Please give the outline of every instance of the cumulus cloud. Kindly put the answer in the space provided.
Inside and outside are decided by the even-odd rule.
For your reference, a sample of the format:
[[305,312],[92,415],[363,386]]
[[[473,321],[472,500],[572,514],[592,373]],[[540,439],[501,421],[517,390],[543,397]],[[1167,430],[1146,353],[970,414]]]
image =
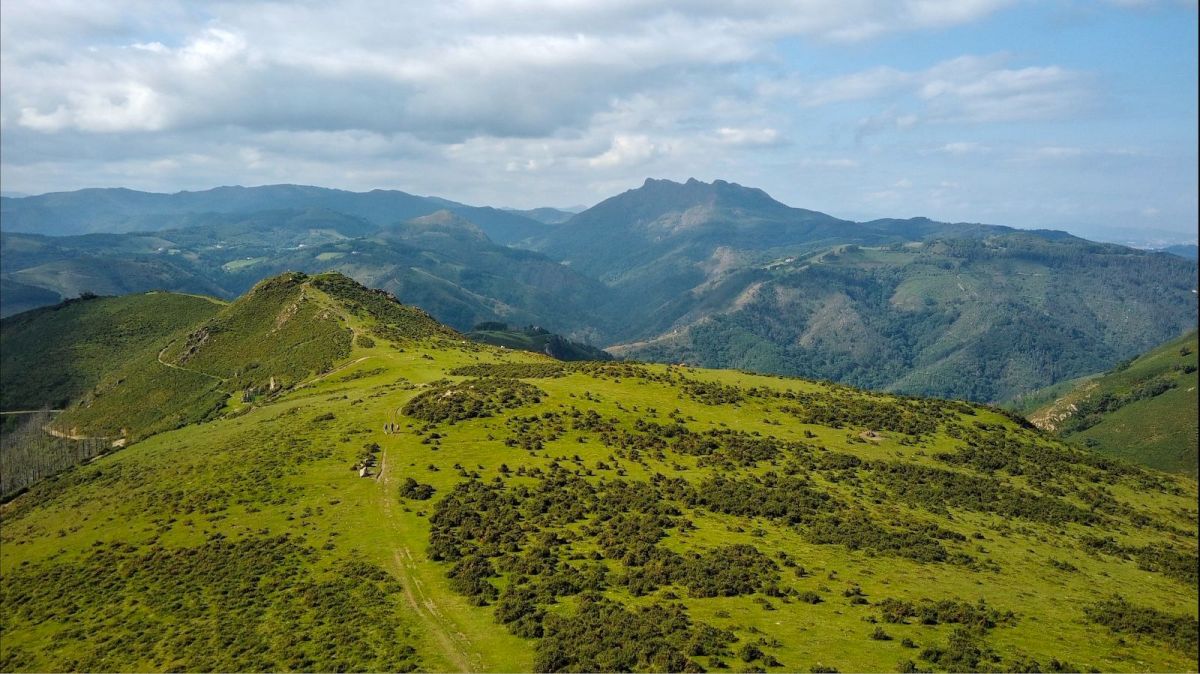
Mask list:
[[[776,39],[795,35],[830,41],[866,39],[887,33],[943,27],[977,20],[1008,4],[1002,0],[812,0],[673,3],[645,0],[501,3],[482,0],[417,4],[359,0],[331,5],[246,2],[194,5],[184,2],[115,2],[93,12],[94,3],[12,1],[5,3],[5,117],[30,130],[50,132],[72,129],[90,132],[154,131],[226,124],[243,128],[400,131],[451,143],[473,135],[534,136],[583,126],[618,100],[656,88],[670,88],[680,74],[710,74],[764,60]],[[852,95],[831,90],[826,98]]]
[[[1080,119],[1104,96],[1097,74],[1055,61],[1053,48],[996,54],[962,54],[953,40],[930,39],[1003,13],[1029,10],[1016,0],[589,0],[451,0],[435,3],[353,0],[337,3],[259,1],[115,0],[110,2],[7,0],[0,4],[0,153],[6,190],[32,192],[114,184],[156,190],[197,189],[219,184],[310,183],[357,189],[390,187],[483,203],[527,206],[589,202],[637,184],[645,177],[724,179],[762,186],[796,205],[828,207],[884,200],[889,208],[953,178],[970,195],[968,179],[939,173],[939,162],[962,167],[969,156],[1057,167],[1093,160],[1098,167],[1151,161],[1137,154],[1061,154],[1087,141],[1047,132],[1018,145],[976,131],[1006,127],[1022,131],[1037,123]],[[928,40],[933,48],[907,51],[907,40]],[[874,197],[862,198],[854,184],[874,185]],[[907,178],[914,160],[928,165]]]

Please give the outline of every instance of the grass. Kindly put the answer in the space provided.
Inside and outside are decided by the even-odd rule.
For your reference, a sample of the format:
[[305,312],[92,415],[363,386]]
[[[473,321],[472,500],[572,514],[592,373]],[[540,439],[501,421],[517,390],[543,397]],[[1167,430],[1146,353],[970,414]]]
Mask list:
[[45,406],[59,409],[99,382],[130,354],[145,352],[177,332],[215,314],[222,306],[216,300],[172,293],[146,293],[132,295],[75,300],[0,320],[0,350],[3,366],[0,370],[0,408],[7,410],[36,409]]
[[[696,485],[716,475],[754,481],[792,462],[816,461],[800,473],[815,488],[887,527],[926,522],[962,536],[939,543],[975,563],[925,562],[847,545],[814,543],[809,525],[762,516],[732,516],[665,494],[657,503],[674,507],[692,526],[668,526],[658,546],[683,555],[741,543],[779,562],[781,597],[763,593],[696,598],[684,583],[669,582],[642,596],[618,580],[630,567],[605,555],[593,518],[551,524],[528,496],[515,501],[527,514],[518,543],[523,552],[537,547],[539,530],[560,532],[566,539],[552,548],[560,564],[582,565],[596,552],[610,577],[601,594],[632,612],[651,605],[680,604],[692,622],[731,631],[736,638],[725,655],[695,655],[696,663],[715,671],[767,665],[763,659],[745,662],[736,653],[750,643],[782,664],[770,671],[805,671],[820,664],[844,671],[889,671],[905,659],[930,668],[922,649],[949,644],[957,625],[877,624],[883,599],[979,601],[1016,618],[973,636],[1005,662],[1027,656],[1047,667],[1051,658],[1106,671],[1195,671],[1196,656],[1150,633],[1117,632],[1088,618],[1087,607],[1112,592],[1185,621],[1196,617],[1197,587],[1118,556],[1089,550],[1086,537],[1112,535],[1124,546],[1163,545],[1196,556],[1196,482],[1119,463],[1100,463],[989,408],[914,402],[936,423],[918,436],[845,422],[840,427],[800,422],[783,407],[801,404],[778,396],[806,394],[849,410],[865,401],[901,405],[898,399],[802,380],[680,367],[558,364],[542,356],[483,347],[440,333],[347,347],[329,374],[209,421],[163,432],[36,486],[0,509],[1,670],[222,668],[227,669],[387,669],[525,671],[533,668],[545,640],[517,637],[495,620],[496,603],[482,606],[451,588],[453,562],[430,559],[431,516],[459,484],[476,478],[516,496],[556,465],[597,491],[623,479],[648,496],[657,474]],[[1000,515],[977,503],[941,509],[903,498],[878,477],[878,462],[912,464],[995,480],[999,488],[1020,490],[1084,508],[1091,498],[1101,526]],[[538,403],[520,396],[486,416],[436,424],[406,416],[399,410],[441,380],[468,381],[451,370],[488,362],[561,367],[560,376],[524,379],[541,391]],[[786,445],[774,459],[724,464],[665,446],[660,456],[637,422],[676,423],[694,432],[733,430]],[[989,444],[1010,463],[990,471],[938,457]],[[282,535],[292,544],[263,572],[244,554],[214,554],[214,549],[256,549]],[[554,426],[572,408],[595,411],[614,432]],[[379,325],[379,312],[363,310],[338,317],[339,328],[366,335]],[[382,475],[362,479],[351,468],[368,444],[378,444]],[[569,621],[581,609],[581,597],[567,593],[540,607]],[[430,501],[400,499],[398,490],[408,476],[436,489]],[[541,450],[508,445],[522,424],[542,439]],[[78,578],[109,578],[100,563],[114,558],[122,581],[80,586]],[[183,620],[198,611],[232,616],[231,623]],[[500,593],[521,580],[504,570],[490,581]],[[287,645],[291,634],[311,635],[313,648]],[[346,584],[349,565],[375,579]],[[333,309],[335,295],[317,290],[313,301]],[[208,559],[206,575],[179,560]],[[822,597],[816,605],[796,599],[805,592]],[[736,391],[698,387],[696,382],[736,387]],[[782,564],[781,552],[807,573]],[[871,638],[878,625],[892,640]],[[850,602],[855,587],[868,603]]]
[[[1070,441],[1105,455],[1195,477],[1198,469],[1197,392],[1197,333],[1193,331],[1120,365],[1112,371],[1034,393],[1014,405],[1019,409],[1025,409],[1030,419],[1041,426],[1054,430]],[[1086,415],[1087,405],[1103,399],[1113,400],[1104,411]],[[1145,391],[1155,385],[1152,396]]]

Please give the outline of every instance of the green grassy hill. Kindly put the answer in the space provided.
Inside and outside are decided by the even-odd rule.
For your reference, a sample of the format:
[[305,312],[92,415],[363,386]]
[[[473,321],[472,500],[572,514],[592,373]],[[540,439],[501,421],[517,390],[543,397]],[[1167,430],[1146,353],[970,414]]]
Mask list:
[[168,293],[151,292],[142,294],[74,300],[16,315],[0,321],[0,410],[21,410],[62,407],[96,384],[131,355],[156,350],[164,339],[215,314],[224,303],[209,298]]
[[1198,464],[1198,453],[1197,332],[1170,341],[1102,375],[1086,377],[1018,399],[1014,404],[1038,426],[1105,455],[1196,477]]
[[[288,386],[219,409],[206,421],[163,432],[43,482],[0,508],[0,670],[606,671],[617,670],[916,671],[1194,671],[1197,664],[1197,489],[1196,482],[1083,452],[989,407],[871,393],[803,380],[662,365],[557,362],[542,356],[472,343],[341,277],[287,277],[267,281],[165,350],[163,362],[245,385],[261,385],[268,372],[285,373]],[[339,347],[312,352],[279,335],[300,320]],[[146,405],[133,389],[121,394],[127,415]],[[244,347],[265,365],[253,369],[239,357]],[[104,423],[117,425],[122,409],[113,405]]]
[[[140,353],[122,363],[55,421],[73,435],[138,438],[231,412],[242,411],[329,372],[350,353],[352,340],[370,344],[377,338],[385,340],[457,335],[420,311],[397,304],[381,291],[368,291],[340,274],[309,275],[289,273],[257,283],[247,294],[191,330],[161,341],[156,350]],[[371,326],[358,331],[348,325],[355,314]]]

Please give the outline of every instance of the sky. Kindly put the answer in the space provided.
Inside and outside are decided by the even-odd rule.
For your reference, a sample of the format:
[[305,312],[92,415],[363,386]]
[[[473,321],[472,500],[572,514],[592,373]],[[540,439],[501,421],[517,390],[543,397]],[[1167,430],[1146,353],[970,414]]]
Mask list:
[[497,0],[289,2],[5,0],[0,5],[0,190],[21,194],[116,186],[164,192],[228,185],[309,184],[360,191],[381,188],[504,207],[587,206],[653,178],[725,180],[763,189],[782,202],[851,219],[924,216],[944,220],[1062,229],[1099,239],[1150,245],[1197,240],[1197,6],[1195,0],[604,0]]

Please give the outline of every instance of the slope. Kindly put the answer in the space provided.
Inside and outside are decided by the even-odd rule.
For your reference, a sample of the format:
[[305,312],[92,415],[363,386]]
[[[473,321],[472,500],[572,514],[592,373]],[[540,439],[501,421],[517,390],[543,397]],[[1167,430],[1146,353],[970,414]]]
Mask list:
[[60,408],[76,398],[110,374],[115,366],[131,355],[155,350],[175,333],[207,319],[219,310],[221,303],[210,298],[166,293],[148,293],[118,297],[95,297],[73,300],[5,318],[0,325],[0,410],[27,410],[45,407]]
[[1196,477],[1198,461],[1198,436],[1197,419],[1200,412],[1197,401],[1197,332],[1193,332],[1168,342],[1101,375],[1086,377],[1063,390],[1037,392],[1015,402],[1037,426],[1102,454]]
[[154,351],[137,353],[117,367],[60,416],[56,424],[78,436],[123,437],[136,440],[161,431],[212,418],[224,411],[241,410],[332,369],[335,362],[349,354],[354,333],[346,324],[350,314],[372,315],[376,322],[370,334],[380,338],[397,340],[454,335],[422,312],[376,298],[375,294],[353,289],[360,287],[339,274],[324,274],[311,277],[301,273],[289,273],[260,282],[249,293],[201,323],[156,344]]
[[543,354],[562,361],[605,361],[612,360],[612,356],[606,352],[590,345],[570,340],[539,327],[531,326],[521,329],[510,328],[504,323],[481,323],[465,335],[474,341],[491,345]]
[[[1081,452],[988,407],[863,392],[840,386],[726,371],[624,363],[572,364],[462,341],[445,331],[387,338],[378,315],[418,315],[343,279],[283,278],[265,283],[288,299],[304,287],[315,306],[347,309],[335,325],[363,336],[334,358],[330,371],[207,422],[164,432],[36,486],[0,509],[1,670],[474,670],[478,671],[739,670],[1032,670],[1176,671],[1196,669],[1196,482]],[[202,348],[185,363],[234,377],[238,368]],[[177,345],[166,353],[171,363],[188,351]],[[239,339],[271,342],[262,332]]]
[[1004,400],[1023,392],[1104,369],[1196,324],[1196,264],[1178,258],[1078,240],[1054,241],[1032,233],[1004,232],[980,239],[935,239],[927,242],[878,246],[837,246],[812,253],[782,256],[753,266],[743,261],[722,267],[721,257],[736,258],[733,252],[719,251],[711,263],[712,277],[646,322],[652,336],[608,348],[615,354],[635,358],[825,378],[870,388],[989,401]]

